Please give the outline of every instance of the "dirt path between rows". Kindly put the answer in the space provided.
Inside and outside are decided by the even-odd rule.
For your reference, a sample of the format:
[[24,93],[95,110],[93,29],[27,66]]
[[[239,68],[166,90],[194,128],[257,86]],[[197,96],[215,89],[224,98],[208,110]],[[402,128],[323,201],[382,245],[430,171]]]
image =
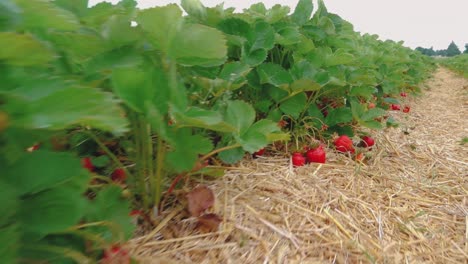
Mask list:
[[244,161],[218,181],[206,183],[215,191],[217,200],[214,212],[224,217],[219,232],[204,234],[199,233],[194,219],[186,218],[182,212],[170,211],[162,216],[160,229],[152,237],[144,236],[134,239],[130,244],[131,250],[144,263],[425,263],[468,263],[468,143],[462,144],[462,139],[468,137],[468,81],[441,67],[421,88],[425,91],[421,97],[405,99],[404,104],[412,107],[409,114],[394,111],[390,113],[401,125],[396,128],[389,128],[372,133],[376,139],[376,145],[372,151],[372,158],[360,164],[345,156],[327,148],[327,165],[311,164],[298,169],[292,168],[287,157],[268,157]]

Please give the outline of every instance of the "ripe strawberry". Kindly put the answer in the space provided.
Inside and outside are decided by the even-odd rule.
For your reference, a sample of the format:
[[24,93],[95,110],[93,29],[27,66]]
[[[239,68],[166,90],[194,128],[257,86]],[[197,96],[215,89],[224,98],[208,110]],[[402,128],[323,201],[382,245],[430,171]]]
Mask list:
[[325,163],[326,159],[326,154],[323,148],[323,146],[319,146],[319,147],[310,150],[306,152],[307,161],[310,162],[321,163]]
[[406,113],[410,112],[410,107],[409,106],[405,106],[403,110],[404,113]]
[[115,169],[111,176],[112,181],[121,183],[125,182],[126,178],[126,174],[124,169],[122,168],[119,168]]
[[114,245],[109,248],[105,250],[102,258],[100,262],[102,264],[130,264],[131,262],[130,256],[127,250],[123,249],[120,245]]
[[81,162],[82,167],[86,169],[90,172],[93,172],[95,168],[93,165],[90,157],[86,157],[82,159]]
[[375,144],[375,140],[371,137],[367,136],[366,136],[362,137],[362,139],[364,144],[362,144],[366,147],[371,147]]
[[392,104],[391,107],[392,111],[393,110],[399,111],[400,109],[400,105]]
[[265,151],[265,148],[263,148],[254,153],[253,154],[254,157],[260,156],[264,156],[263,155]]
[[349,152],[354,153],[355,151],[352,140],[347,136],[346,135],[342,135],[335,140],[334,143],[336,150],[340,151],[341,152]]
[[369,103],[368,105],[368,109],[372,109],[376,107],[375,103]]
[[28,148],[27,149],[28,152],[32,152],[38,150],[40,146],[40,145],[41,144],[37,143],[32,146]]
[[405,92],[401,92],[400,95],[402,97],[407,97],[407,93]]
[[292,160],[293,166],[297,167],[304,166],[306,162],[306,159],[301,153],[297,152],[292,154]]
[[134,217],[142,215],[144,213],[140,210],[137,210],[136,209],[132,210],[129,214],[129,216]]

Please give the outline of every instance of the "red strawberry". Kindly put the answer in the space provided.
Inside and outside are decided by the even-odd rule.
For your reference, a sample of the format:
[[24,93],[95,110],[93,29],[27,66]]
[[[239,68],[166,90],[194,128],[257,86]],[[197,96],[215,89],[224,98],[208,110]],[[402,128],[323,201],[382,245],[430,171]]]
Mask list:
[[124,169],[122,168],[119,168],[115,169],[111,176],[111,178],[114,182],[118,182],[122,183],[125,182],[126,178],[126,174]]
[[410,112],[410,107],[409,106],[405,106],[403,110],[404,113],[406,113]]
[[352,140],[347,136],[346,135],[342,135],[335,140],[334,143],[336,150],[340,151],[341,152],[349,152],[354,153],[355,151]]
[[139,216],[143,214],[141,210],[137,210],[136,209],[132,210],[129,214],[129,216],[134,217]]
[[407,97],[407,93],[405,92],[401,92],[400,95],[402,97]]
[[375,144],[375,140],[371,137],[367,136],[366,136],[362,137],[362,139],[364,144],[363,145],[367,147],[371,147]]
[[93,172],[95,168],[94,167],[93,165],[90,157],[86,157],[82,159],[81,162],[82,167],[86,169],[90,172]]
[[376,107],[375,103],[369,103],[368,105],[368,109],[372,109]]
[[300,153],[296,152],[297,153],[293,153],[292,158],[292,162],[295,167],[297,167],[304,166],[306,162],[306,158]]
[[28,152],[32,152],[38,150],[40,146],[40,145],[41,144],[37,143],[32,146],[28,148],[27,149]]
[[254,157],[260,156],[264,156],[263,155],[265,151],[265,148],[263,148],[254,153],[253,154]]
[[131,262],[130,256],[127,250],[123,249],[120,245],[114,245],[109,248],[105,250],[102,258],[100,262],[102,264],[130,264]]
[[326,154],[322,146],[317,147],[317,148],[307,151],[306,155],[308,162],[323,163],[325,163],[326,159]]
[[400,109],[400,105],[392,104],[391,107],[392,111],[393,110],[399,111]]

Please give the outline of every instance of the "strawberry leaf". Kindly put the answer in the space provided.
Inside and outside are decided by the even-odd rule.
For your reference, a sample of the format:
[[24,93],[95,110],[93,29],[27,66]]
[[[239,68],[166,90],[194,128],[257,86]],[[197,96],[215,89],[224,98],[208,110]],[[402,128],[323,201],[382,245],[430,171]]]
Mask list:
[[32,194],[37,193],[71,180],[76,177],[87,179],[88,177],[85,171],[81,166],[79,159],[68,153],[49,152],[49,151],[38,150],[23,156],[12,165],[4,169],[3,174],[3,179],[8,183],[15,187],[20,191],[20,195]]
[[128,239],[132,236],[134,228],[135,228],[129,215],[131,208],[130,201],[123,198],[122,195],[122,187],[110,185],[97,193],[97,197],[89,204],[86,213],[86,220],[90,222],[105,221],[113,223],[113,226],[102,226],[89,228],[94,232],[98,233],[109,242],[118,240],[119,236],[114,235],[123,235],[124,239]]
[[173,170],[177,172],[191,171],[197,161],[200,154],[206,154],[214,148],[210,140],[200,135],[192,135],[191,129],[179,129],[173,137],[174,144],[172,147],[173,150],[167,154],[167,161]]

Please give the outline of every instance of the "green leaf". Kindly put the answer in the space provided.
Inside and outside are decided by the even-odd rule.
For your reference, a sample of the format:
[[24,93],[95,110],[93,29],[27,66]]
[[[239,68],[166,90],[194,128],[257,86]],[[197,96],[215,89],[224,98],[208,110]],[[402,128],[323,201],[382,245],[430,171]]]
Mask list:
[[222,115],[218,112],[203,109],[195,107],[191,107],[185,113],[181,113],[176,111],[173,112],[177,126],[180,127],[196,127],[203,128],[220,132],[233,132],[237,129],[223,121]]
[[12,32],[0,32],[0,46],[2,47],[0,50],[0,60],[5,60],[7,64],[10,64],[16,66],[25,66],[40,65],[46,63],[50,61],[54,58],[54,54],[44,45],[36,39],[30,34],[19,34]]
[[343,108],[330,109],[328,114],[325,120],[326,124],[330,127],[341,123],[347,123],[352,121],[353,120],[353,116],[350,108],[346,107],[341,107]]
[[245,153],[244,149],[240,147],[239,148],[231,149],[224,151],[220,152],[218,155],[219,158],[224,162],[228,164],[233,164],[238,162],[244,157]]
[[398,105],[402,103],[397,99],[389,97],[387,97],[382,100],[386,103],[393,104],[398,104]]
[[280,102],[286,98],[290,96],[290,94],[286,90],[273,86],[268,86],[267,89],[268,94],[276,103]]
[[325,119],[322,113],[316,104],[310,104],[308,109],[307,110],[308,115],[311,117],[312,117],[311,122],[312,122],[314,127],[320,129],[321,129]]
[[282,103],[281,102],[280,108],[286,115],[290,115],[294,118],[299,118],[300,114],[305,110],[305,107],[307,102],[307,98],[305,94],[304,93],[300,93],[288,99]]
[[374,109],[370,109],[361,116],[360,119],[364,121],[370,121],[374,120],[374,119],[385,115],[386,113],[387,112],[383,109],[379,108],[372,108]]
[[230,62],[223,65],[223,69],[221,71],[219,75],[219,79],[220,78],[227,81],[235,83],[245,79],[246,75],[253,69],[249,67],[251,66],[245,64],[241,62]]
[[110,185],[98,192],[96,198],[90,202],[86,211],[86,220],[89,222],[99,222],[104,221],[111,224],[111,226],[103,226],[88,228],[94,233],[96,233],[105,239],[110,242],[120,240],[120,238],[127,239],[131,238],[135,227],[129,214],[131,209],[130,201],[123,198],[122,195],[122,188],[114,185]]
[[249,35],[252,29],[251,30],[250,24],[243,20],[238,18],[226,18],[221,21],[217,26],[217,28],[224,32],[226,34],[232,35],[239,36],[246,39]]
[[242,62],[253,67],[254,66],[256,66],[264,62],[268,55],[268,51],[265,49],[257,49],[257,50],[250,52],[246,53],[244,52],[241,59]]
[[172,45],[178,45],[172,41],[180,29],[183,21],[182,12],[176,4],[171,4],[166,6],[144,9],[139,12],[135,20],[144,31],[148,32],[153,41],[152,42],[157,48],[166,53],[172,48]]
[[235,127],[237,134],[242,134],[246,132],[248,128],[252,125],[255,119],[255,111],[251,105],[247,103],[242,101],[237,100],[235,101],[229,101],[227,104],[227,108],[225,114],[225,121]]
[[3,247],[0,247],[0,256],[2,256],[2,260],[5,263],[17,263],[18,256],[20,252],[19,249],[21,233],[19,232],[20,228],[18,224],[14,224],[6,226],[4,224],[0,230],[0,243]]
[[291,20],[297,24],[302,26],[303,25],[309,20],[312,14],[313,8],[313,4],[312,0],[299,0],[299,1],[292,15],[291,16]]
[[18,219],[21,224],[22,229],[26,232],[34,235],[43,236],[47,234],[64,231],[71,226],[77,224],[84,215],[86,198],[78,193],[71,192],[69,188],[59,187],[30,196],[23,199],[18,214]]
[[9,167],[4,169],[3,174],[4,180],[13,186],[15,186],[22,196],[23,195],[37,193],[63,183],[69,181],[74,177],[86,177],[85,171],[82,168],[79,160],[69,153],[50,152],[42,150],[38,150],[23,156]]
[[16,25],[20,23],[20,15],[21,11],[17,5],[12,1],[3,1],[1,2],[0,3],[0,31],[6,31],[10,28],[12,28],[16,26]]
[[275,39],[275,34],[274,30],[268,23],[261,21],[257,21],[254,25],[253,30],[249,32],[247,39],[248,39],[248,52],[252,52],[258,49],[270,50],[274,47]]
[[96,89],[85,87],[71,87],[56,92],[48,96],[35,101],[25,102],[22,111],[14,121],[12,126],[34,129],[38,128],[42,129],[57,130],[68,128],[73,125],[78,125],[87,126],[112,132],[116,134],[120,134],[128,130],[128,123],[123,115],[123,111],[110,93],[102,92]]
[[134,43],[134,42],[138,41],[139,37],[139,33],[132,27],[130,19],[128,15],[114,15],[109,17],[107,21],[101,26],[101,36],[109,42],[110,46],[115,47],[121,47],[125,45],[129,45]]
[[330,67],[331,66],[340,65],[344,65],[352,63],[354,60],[354,56],[351,54],[341,49],[339,49],[333,53],[333,55],[328,57],[326,62],[326,66]]
[[146,104],[151,103],[156,91],[151,72],[136,68],[121,68],[119,69],[113,69],[112,76],[113,89],[117,96],[121,98],[127,106],[129,106],[133,111],[140,112],[144,112]]
[[187,171],[191,171],[195,164],[198,159],[199,154],[206,154],[212,150],[213,148],[212,142],[208,139],[200,135],[192,135],[192,129],[179,129],[174,136],[174,141],[176,143],[172,146],[173,150],[167,154],[167,161],[173,170],[177,173]]
[[0,188],[3,190],[0,193],[0,199],[2,202],[2,213],[0,216],[0,226],[3,227],[10,224],[14,222],[13,218],[16,213],[19,201],[19,197],[20,195],[17,191],[15,185],[8,184],[5,179],[0,180]]
[[281,131],[282,130],[278,127],[277,123],[267,119],[263,119],[254,123],[249,129],[249,131],[255,131],[264,135],[267,135],[272,133]]
[[398,127],[399,125],[399,124],[393,117],[389,117],[386,122],[386,126],[389,127]]
[[368,128],[373,129],[380,129],[382,128],[382,124],[381,123],[377,121],[372,120],[370,121],[360,122],[361,125]]
[[359,103],[355,98],[352,98],[349,100],[350,102],[352,114],[355,120],[360,120],[360,118],[364,113],[365,111],[364,106]]
[[267,119],[262,119],[252,125],[249,129],[245,134],[241,136],[240,142],[244,150],[252,153],[266,146],[270,142],[281,140],[289,140],[289,134],[285,133],[281,133],[281,129],[278,127],[277,123]]
[[143,58],[138,51],[137,51],[132,47],[124,47],[115,49],[105,52],[94,57],[85,63],[85,71],[91,74],[97,72],[101,72],[113,69],[120,68],[127,68],[136,67],[143,63]]
[[108,156],[104,155],[97,157],[93,157],[92,160],[92,164],[97,167],[101,168],[107,166],[110,162],[110,158]]
[[181,0],[181,5],[185,12],[191,16],[196,18],[199,20],[204,21],[206,18],[207,14],[206,9],[203,5],[199,0]]
[[168,53],[171,57],[176,59],[181,64],[191,66],[195,65],[208,67],[220,65],[224,63],[227,57],[227,51],[226,40],[223,34],[219,31],[213,28],[202,25],[194,24],[186,24],[178,31],[173,40],[173,44],[169,48]]
[[356,87],[352,87],[350,91],[350,95],[353,96],[361,96],[366,98],[369,99],[376,90],[374,87],[370,86],[358,86]]
[[85,33],[65,32],[54,32],[48,35],[48,37],[59,49],[63,50],[66,54],[70,56],[77,62],[81,63],[98,55],[110,49],[111,48],[105,40],[101,36],[89,32]]
[[335,26],[332,20],[329,18],[325,16],[319,19],[319,24],[317,25],[327,33],[327,34],[332,35],[336,33],[335,28]]
[[54,3],[58,6],[71,12],[78,16],[81,16],[85,14],[88,8],[88,1],[90,0],[54,0]]
[[262,84],[269,83],[278,87],[289,84],[293,81],[291,74],[282,67],[280,65],[271,63],[263,63],[257,67],[257,72],[260,78],[260,83]]
[[268,144],[268,141],[265,135],[254,129],[249,129],[247,132],[242,135],[241,136],[238,140],[244,150],[248,152],[253,153],[264,147]]
[[266,21],[270,23],[271,24],[273,24],[279,21],[284,18],[289,14],[290,10],[291,9],[287,6],[282,6],[279,4],[275,4],[271,9],[267,11],[265,17]]
[[296,27],[288,26],[290,27],[285,27],[281,29],[277,32],[278,34],[276,38],[277,42],[282,45],[286,46],[291,45],[298,43],[300,43],[302,39],[302,35],[300,33],[298,28]]
[[46,30],[53,29],[67,31],[77,30],[80,26],[78,21],[74,14],[64,9],[60,8],[50,1],[36,0],[15,0],[15,2],[22,10],[23,24],[26,28],[37,29],[37,28]]
[[250,9],[244,10],[249,13],[247,14],[253,14],[251,13],[265,15],[267,11],[267,10],[264,4],[260,2],[260,3],[253,4],[248,8]]
[[290,86],[290,92],[294,94],[297,93],[308,91],[317,91],[321,89],[321,85],[317,83],[314,81],[307,79],[301,79],[293,82]]

